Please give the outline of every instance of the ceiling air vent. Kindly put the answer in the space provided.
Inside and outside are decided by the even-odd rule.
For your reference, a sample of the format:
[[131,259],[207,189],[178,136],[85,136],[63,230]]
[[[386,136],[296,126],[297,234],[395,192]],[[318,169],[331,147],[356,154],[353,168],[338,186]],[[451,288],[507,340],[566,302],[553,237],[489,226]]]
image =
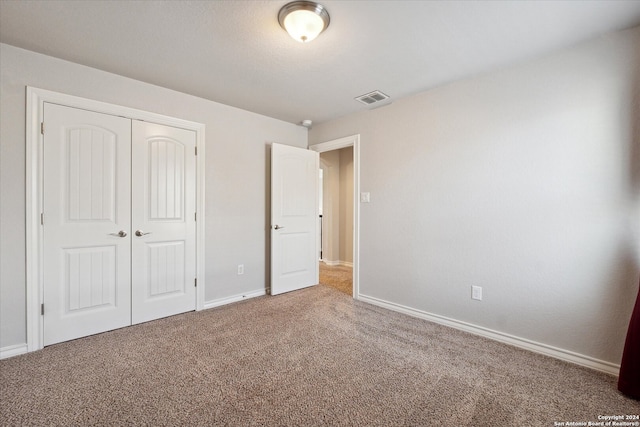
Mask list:
[[356,96],[355,100],[369,106],[383,101],[389,99],[389,96],[377,90],[357,97]]

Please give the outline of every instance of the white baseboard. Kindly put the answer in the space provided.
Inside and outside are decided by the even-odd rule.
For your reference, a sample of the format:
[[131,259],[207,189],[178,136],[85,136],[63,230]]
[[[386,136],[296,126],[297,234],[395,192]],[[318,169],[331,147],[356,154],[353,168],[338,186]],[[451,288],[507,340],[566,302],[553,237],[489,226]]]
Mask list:
[[214,300],[205,302],[203,309],[207,309],[212,308],[236,302],[247,299],[266,295],[266,289],[260,289],[253,291],[249,292],[235,295]]
[[357,299],[371,304],[443,325],[484,337],[500,342],[520,348],[599,371],[616,376],[619,376],[620,365],[615,364],[563,349],[540,343],[457,320],[419,310],[373,297],[359,294]]
[[28,352],[28,346],[25,342],[25,344],[19,344],[0,348],[0,359],[3,359],[19,355],[24,354]]
[[336,261],[322,260],[327,266],[338,266],[353,267],[353,262],[341,261],[340,260]]

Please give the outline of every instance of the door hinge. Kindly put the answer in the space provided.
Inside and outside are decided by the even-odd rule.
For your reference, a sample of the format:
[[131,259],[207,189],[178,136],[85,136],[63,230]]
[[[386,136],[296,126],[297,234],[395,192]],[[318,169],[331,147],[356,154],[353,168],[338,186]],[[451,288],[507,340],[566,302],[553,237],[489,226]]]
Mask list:
[[197,157],[198,152],[197,154],[197,146],[195,146],[195,154]]
[[44,122],[41,122],[40,131],[41,129],[41,134],[44,134]]
[[44,310],[44,303],[42,303],[41,306],[41,315],[44,315],[45,311]]
[[41,216],[41,225],[44,225],[44,213],[41,213],[40,218]]
[[197,287],[197,278],[194,278],[194,287]]
[[197,221],[197,213],[198,212],[194,213],[194,221]]

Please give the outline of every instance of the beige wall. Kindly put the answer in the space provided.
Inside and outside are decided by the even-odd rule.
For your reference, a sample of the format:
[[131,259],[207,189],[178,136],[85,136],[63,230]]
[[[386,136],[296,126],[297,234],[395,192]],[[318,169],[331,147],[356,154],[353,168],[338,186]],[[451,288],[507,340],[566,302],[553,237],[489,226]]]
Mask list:
[[[206,281],[205,300],[209,302],[254,291],[264,290],[268,279],[268,249],[269,157],[270,143],[275,142],[302,147],[307,147],[307,132],[305,128],[210,101],[2,44],[0,48],[0,142],[0,348],[26,343],[25,296],[25,89],[27,85],[198,122],[206,124]],[[237,275],[237,264],[245,264],[245,275]]]
[[[627,327],[640,276],[640,92],[640,27],[606,36],[538,60],[443,86],[383,107],[315,125],[310,134],[310,145],[354,134],[361,134],[361,191],[371,193],[371,203],[361,204],[360,293],[419,311],[434,314],[606,362],[619,364]],[[484,301],[470,300],[472,285],[483,286]]]
[[322,238],[323,260],[329,263],[336,263],[340,261],[340,241],[339,236],[340,214],[340,201],[339,197],[340,189],[340,157],[339,152],[334,150],[320,154],[320,163],[323,170],[323,217]]
[[340,227],[339,231],[340,239],[340,259],[342,263],[352,264],[353,260],[353,147],[348,147],[339,150],[340,156]]

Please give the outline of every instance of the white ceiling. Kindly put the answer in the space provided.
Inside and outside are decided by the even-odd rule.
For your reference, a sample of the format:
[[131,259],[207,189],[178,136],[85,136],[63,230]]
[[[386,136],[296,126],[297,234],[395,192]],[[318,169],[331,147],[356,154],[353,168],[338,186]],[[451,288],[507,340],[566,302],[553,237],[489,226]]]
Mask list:
[[294,123],[308,118],[317,123],[365,109],[354,97],[378,89],[396,100],[449,82],[546,54],[608,32],[640,24],[640,0],[597,1],[361,1],[321,0],[331,15],[330,27],[310,44],[301,44],[290,38],[277,23],[277,11],[288,1],[30,1],[0,0],[0,41],[9,44],[198,96]]

